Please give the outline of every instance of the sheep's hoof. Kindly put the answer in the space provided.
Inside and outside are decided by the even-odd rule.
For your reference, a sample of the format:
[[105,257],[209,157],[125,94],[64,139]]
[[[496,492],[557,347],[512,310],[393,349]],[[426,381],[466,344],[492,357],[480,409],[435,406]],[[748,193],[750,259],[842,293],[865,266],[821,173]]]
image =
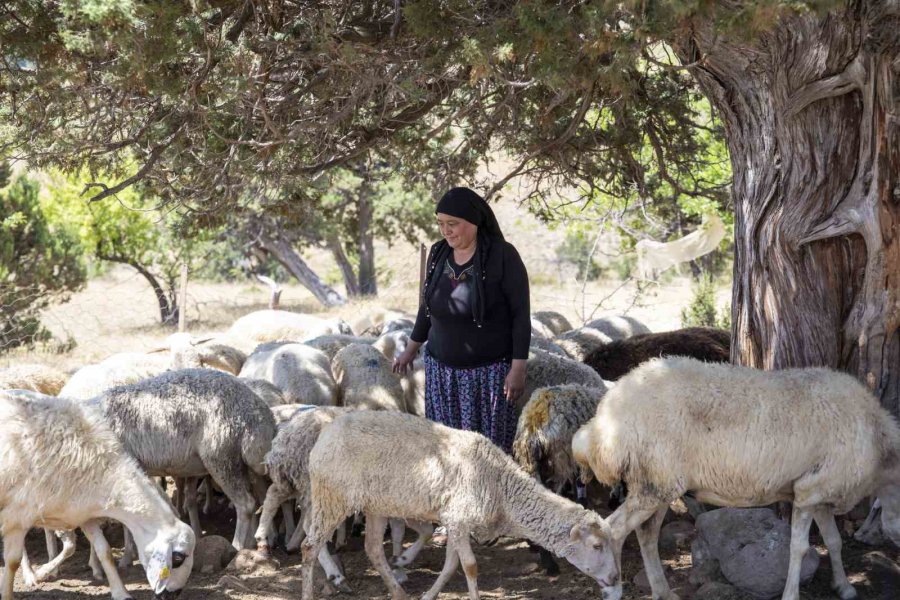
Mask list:
[[396,568],[392,570],[392,574],[397,583],[402,585],[408,581],[408,576],[406,572],[401,568]]
[[38,582],[37,578],[31,573],[23,572],[22,578],[24,585],[28,588],[32,588],[37,586]]
[[337,577],[332,581],[330,582],[335,589],[339,592],[348,594],[352,593],[352,589],[347,582],[345,578],[341,577]]
[[834,591],[838,594],[841,600],[855,600],[859,597],[855,589],[851,584],[847,583],[848,584],[833,586]]

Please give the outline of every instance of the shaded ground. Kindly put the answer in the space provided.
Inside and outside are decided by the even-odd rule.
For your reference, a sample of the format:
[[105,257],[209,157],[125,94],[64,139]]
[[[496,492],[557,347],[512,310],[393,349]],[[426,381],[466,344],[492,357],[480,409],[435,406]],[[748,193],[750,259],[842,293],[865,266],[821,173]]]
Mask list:
[[[537,555],[530,551],[525,543],[503,539],[496,546],[474,546],[479,566],[479,587],[485,599],[543,599],[594,600],[599,598],[599,587],[562,560],[562,574],[553,578],[546,577],[536,563]],[[300,559],[297,554],[289,555],[279,550],[273,554],[282,567],[275,576],[234,576],[225,572],[209,575],[194,574],[179,600],[298,600],[300,596]],[[891,546],[875,548],[851,540],[845,540],[844,565],[862,599],[883,600],[900,600],[900,568],[895,567],[900,560],[900,550]],[[59,578],[42,584],[39,588],[27,590],[17,578],[16,597],[21,600],[85,600],[89,598],[109,598],[108,587],[91,580],[87,542],[79,535],[77,554],[62,566]],[[379,576],[369,565],[359,538],[354,538],[341,554],[354,594],[337,596],[347,599],[389,599]],[[432,584],[443,564],[443,549],[428,547],[409,571],[410,580],[405,586],[411,598],[418,598]],[[669,583],[684,600],[691,598],[695,590],[688,582],[691,562],[689,549],[662,554],[669,572]],[[830,590],[831,569],[822,542],[813,536],[823,558],[814,579],[801,589],[802,600],[831,600],[838,597]],[[625,600],[650,600],[649,591],[639,590],[632,582],[642,565],[635,537],[631,536],[626,546],[623,561],[626,579]],[[136,600],[149,600],[153,597],[146,583],[141,567],[136,565],[122,573],[124,581]],[[450,600],[468,599],[464,576],[459,572],[450,582],[440,598]],[[226,516],[220,515],[218,519],[206,517],[204,524],[210,533],[220,534],[230,539],[234,523]],[[28,538],[27,548],[35,563],[46,561],[42,532],[34,531]],[[892,561],[894,569],[873,567],[870,559],[866,559],[875,549]],[[119,527],[108,529],[112,545],[121,545]]]

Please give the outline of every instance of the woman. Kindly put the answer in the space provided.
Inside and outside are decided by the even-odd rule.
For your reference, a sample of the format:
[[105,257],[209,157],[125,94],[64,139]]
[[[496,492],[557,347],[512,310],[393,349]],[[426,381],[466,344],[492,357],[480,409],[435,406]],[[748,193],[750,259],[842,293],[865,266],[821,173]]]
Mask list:
[[432,246],[417,318],[407,348],[393,363],[394,372],[405,373],[425,340],[426,417],[450,427],[480,432],[510,454],[516,430],[516,402],[524,391],[531,332],[528,279],[524,265],[515,248],[505,240],[492,210],[485,200],[469,188],[452,188],[443,196],[436,207],[436,215],[443,239]]

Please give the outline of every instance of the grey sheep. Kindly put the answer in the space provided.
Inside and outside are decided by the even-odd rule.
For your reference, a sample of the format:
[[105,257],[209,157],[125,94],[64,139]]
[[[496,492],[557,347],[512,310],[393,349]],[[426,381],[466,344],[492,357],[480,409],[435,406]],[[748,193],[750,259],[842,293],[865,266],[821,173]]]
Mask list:
[[[276,425],[269,407],[239,379],[217,371],[202,369],[187,369],[165,373],[132,385],[116,387],[104,393],[97,400],[111,427],[128,453],[135,457],[149,474],[195,478],[209,474],[235,506],[237,517],[233,546],[242,549],[248,539],[257,496],[263,496],[264,458],[275,435]],[[199,530],[198,516],[192,513],[191,524]]]
[[552,338],[572,329],[573,327],[565,316],[558,312],[549,310],[539,311],[532,314],[532,324],[539,323],[551,334],[547,337]]
[[268,381],[261,379],[239,377],[240,381],[252,391],[269,406],[273,407],[286,404],[285,399],[281,390],[276,386]]
[[557,385],[574,384],[596,388],[602,390],[607,389],[604,381],[593,369],[573,359],[549,353],[541,350],[531,349],[527,363],[526,380],[526,386],[519,400],[518,410],[521,411],[525,404],[537,388]]
[[607,336],[612,340],[624,339],[636,335],[651,333],[651,330],[635,318],[623,315],[614,315],[600,318],[590,321],[582,327],[599,331]]
[[582,361],[588,354],[597,349],[612,341],[610,337],[596,329],[582,327],[564,333],[552,339],[552,342],[563,349],[571,359]]
[[327,356],[329,361],[333,360],[334,356],[343,348],[353,343],[358,343],[371,344],[378,338],[365,336],[358,336],[339,334],[330,334],[317,337],[303,342],[306,345],[316,349],[322,352]]

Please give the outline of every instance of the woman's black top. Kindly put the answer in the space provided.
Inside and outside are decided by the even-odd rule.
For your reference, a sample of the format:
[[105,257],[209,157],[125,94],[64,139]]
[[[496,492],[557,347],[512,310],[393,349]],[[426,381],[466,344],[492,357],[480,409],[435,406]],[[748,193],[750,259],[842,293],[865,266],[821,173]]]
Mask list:
[[506,241],[498,240],[492,243],[485,259],[484,280],[485,314],[482,327],[478,327],[473,316],[471,303],[474,272],[473,259],[462,265],[455,264],[451,252],[445,263],[434,267],[443,271],[435,286],[429,303],[430,313],[424,302],[420,305],[415,325],[410,338],[417,342],[428,341],[427,352],[441,363],[456,368],[472,368],[486,365],[505,359],[527,359],[531,333],[529,291],[527,272],[516,249]]

